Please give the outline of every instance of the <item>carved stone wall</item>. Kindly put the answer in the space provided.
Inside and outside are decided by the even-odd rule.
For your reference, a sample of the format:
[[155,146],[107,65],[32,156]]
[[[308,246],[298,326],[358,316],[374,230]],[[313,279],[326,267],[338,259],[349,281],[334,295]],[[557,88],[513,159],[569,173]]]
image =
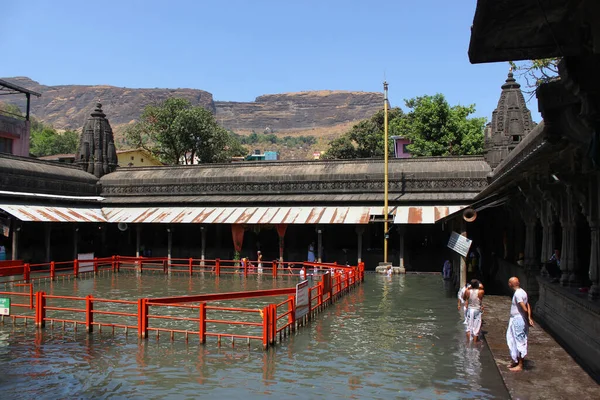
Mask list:
[[[101,194],[109,196],[113,195],[128,196],[163,194],[202,194],[235,193],[239,194],[274,193],[280,194],[285,193],[303,193],[307,194],[326,193],[362,193],[372,191],[383,191],[384,183],[380,180],[335,180],[327,181],[316,181],[268,182],[243,182],[199,183],[175,182],[168,184],[139,184],[103,185]],[[454,178],[448,179],[389,180],[389,193],[408,192],[439,192],[450,191],[479,192],[488,184],[485,178]]]

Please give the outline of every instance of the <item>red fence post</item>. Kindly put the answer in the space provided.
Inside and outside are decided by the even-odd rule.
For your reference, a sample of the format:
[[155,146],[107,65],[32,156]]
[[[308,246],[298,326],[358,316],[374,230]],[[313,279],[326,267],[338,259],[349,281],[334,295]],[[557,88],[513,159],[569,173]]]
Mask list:
[[273,278],[277,278],[278,271],[277,268],[277,263],[278,262],[274,261],[272,263],[272,270]]
[[115,272],[116,270],[116,258],[114,254],[111,259],[111,264],[112,272]]
[[166,275],[168,272],[168,260],[166,259],[164,260],[163,261],[163,271]]
[[94,275],[97,275],[98,271],[98,262],[97,257],[94,257],[93,265]]
[[55,263],[56,262],[52,261],[50,263],[50,278],[53,282],[55,279]]
[[33,285],[31,284],[29,284],[29,297],[30,301],[29,308],[32,309],[34,308],[34,303],[33,296],[34,298],[33,289]]
[[93,299],[92,295],[88,295],[87,297],[86,295],[86,331],[91,333],[92,331],[93,333]]
[[45,327],[45,303],[46,301],[44,296],[46,292],[36,292],[36,302],[35,317],[35,321],[36,327],[40,329]]
[[203,344],[206,342],[206,303],[200,303],[199,312],[199,333],[200,343]]
[[220,259],[217,258],[215,261],[215,270],[216,276],[220,276]]
[[319,308],[321,308],[323,304],[323,299],[324,285],[322,280],[318,285],[318,304]]
[[309,322],[311,320],[312,308],[312,287],[309,287],[308,290],[308,318]]
[[73,263],[74,271],[73,271],[75,279],[76,278],[77,278],[79,274],[79,263],[78,259],[75,259]]
[[193,274],[193,259],[191,258],[189,258],[189,273],[191,277]]
[[148,330],[148,307],[146,298],[141,298],[143,299],[138,299],[138,331],[139,337],[147,338]]
[[269,333],[269,312],[270,308],[267,306],[263,308],[263,314],[262,312],[263,320],[263,347],[265,351],[268,347],[269,343],[268,339]]
[[119,272],[120,270],[120,265],[121,263],[120,259],[120,255],[117,255],[116,258],[116,271]]
[[246,259],[242,259],[243,269],[244,278],[245,277],[247,277],[247,272],[248,268],[247,264],[248,264]]
[[292,332],[294,330],[295,312],[295,296],[289,296],[288,299],[288,313],[289,311],[288,318],[288,324],[290,324]]
[[23,274],[23,278],[26,283],[29,283],[30,279],[30,265],[31,264],[27,263],[25,264],[24,265]]
[[277,308],[275,304],[270,304],[271,310],[271,344],[275,344],[277,336],[277,312],[276,308]]

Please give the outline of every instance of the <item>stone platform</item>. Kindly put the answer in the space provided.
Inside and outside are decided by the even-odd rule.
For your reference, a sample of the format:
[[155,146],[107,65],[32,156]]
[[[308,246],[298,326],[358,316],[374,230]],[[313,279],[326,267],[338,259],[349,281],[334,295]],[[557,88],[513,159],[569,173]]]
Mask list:
[[528,355],[525,360],[525,370],[520,372],[512,372],[508,370],[510,359],[509,351],[506,343],[506,331],[510,310],[510,304],[511,298],[506,296],[485,296],[484,303],[483,327],[482,328],[483,336],[493,355],[494,359],[512,399],[528,400],[541,399],[600,399],[600,387],[548,333],[536,324],[530,329]]

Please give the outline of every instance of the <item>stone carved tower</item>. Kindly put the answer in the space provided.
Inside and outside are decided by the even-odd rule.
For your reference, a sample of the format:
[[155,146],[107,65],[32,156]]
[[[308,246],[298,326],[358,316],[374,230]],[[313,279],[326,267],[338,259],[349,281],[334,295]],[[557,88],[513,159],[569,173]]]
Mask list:
[[75,159],[75,163],[80,166],[83,170],[92,174],[99,178],[115,170],[118,163],[113,133],[109,122],[102,110],[100,103],[97,103],[95,109],[85,123],[83,127],[78,151]]
[[512,71],[510,71],[506,80],[502,87],[502,91],[498,105],[492,114],[492,121],[485,127],[485,143],[484,145],[485,159],[493,170],[501,161],[505,159],[510,151],[515,148],[522,139],[534,128],[535,124],[532,120],[531,114],[526,106],[523,94],[518,83],[514,79]]

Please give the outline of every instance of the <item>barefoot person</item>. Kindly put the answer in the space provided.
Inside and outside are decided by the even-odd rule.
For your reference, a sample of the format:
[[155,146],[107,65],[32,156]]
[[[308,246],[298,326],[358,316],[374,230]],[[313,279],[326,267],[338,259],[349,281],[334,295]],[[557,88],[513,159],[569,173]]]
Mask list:
[[534,325],[531,316],[531,308],[528,302],[528,297],[526,292],[520,288],[520,283],[517,277],[511,277],[508,282],[509,286],[514,292],[511,308],[511,314],[506,335],[507,342],[513,363],[509,368],[512,371],[521,371],[523,368],[523,359],[526,357],[527,353],[528,328]]
[[457,305],[457,309],[462,312],[464,319],[463,323],[466,325],[467,323],[468,311],[466,305],[465,297],[465,293],[468,288],[470,288],[470,283],[466,283],[459,291],[457,297],[458,298]]
[[465,292],[464,297],[466,304],[468,314],[467,315],[467,321],[466,334],[467,340],[473,339],[473,342],[478,342],[482,323],[482,314],[483,308],[482,301],[484,294],[484,290],[480,287],[480,283],[477,279],[473,279],[470,284],[470,286]]

